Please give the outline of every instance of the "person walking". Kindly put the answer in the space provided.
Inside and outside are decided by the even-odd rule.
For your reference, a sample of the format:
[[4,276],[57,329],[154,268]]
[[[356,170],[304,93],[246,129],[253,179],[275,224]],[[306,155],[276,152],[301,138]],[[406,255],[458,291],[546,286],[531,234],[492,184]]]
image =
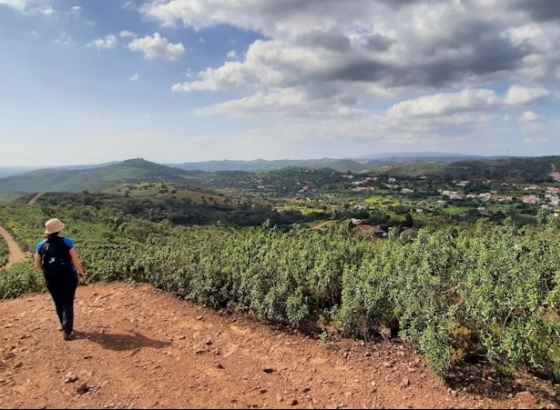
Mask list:
[[35,256],[35,267],[43,272],[46,286],[54,302],[57,315],[61,325],[61,329],[64,333],[64,340],[71,340],[73,336],[74,314],[74,302],[76,290],[80,280],[84,282],[85,274],[71,238],[62,236],[62,232],[65,226],[57,217],[49,220],[45,223],[45,239],[37,244]]

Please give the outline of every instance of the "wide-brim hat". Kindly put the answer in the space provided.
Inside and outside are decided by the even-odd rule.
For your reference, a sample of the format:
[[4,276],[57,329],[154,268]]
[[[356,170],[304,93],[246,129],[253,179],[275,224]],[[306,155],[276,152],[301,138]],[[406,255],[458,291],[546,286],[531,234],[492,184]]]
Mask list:
[[65,226],[58,218],[54,218],[45,222],[45,234],[49,234],[48,235],[60,232],[61,231],[65,228]]

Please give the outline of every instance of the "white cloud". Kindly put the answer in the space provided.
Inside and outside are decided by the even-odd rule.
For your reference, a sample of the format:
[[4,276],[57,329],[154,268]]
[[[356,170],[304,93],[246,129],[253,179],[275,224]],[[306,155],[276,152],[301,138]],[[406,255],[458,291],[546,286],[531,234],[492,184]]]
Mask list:
[[494,108],[500,105],[500,100],[493,90],[479,89],[470,89],[455,93],[451,93],[445,94],[441,93],[433,95],[421,97],[413,100],[408,100],[395,104],[388,112],[389,117],[399,117],[444,115],[458,112],[473,111],[480,111]]
[[26,7],[30,2],[29,0],[0,0],[0,5],[6,5],[21,11],[25,9]]
[[315,83],[314,76],[320,77],[327,75],[328,66],[337,56],[329,52],[319,53],[308,53],[305,47],[288,47],[283,41],[258,41],[252,44],[247,52],[245,61],[227,61],[219,68],[209,68],[199,74],[199,80],[187,82],[175,87],[177,91],[191,91],[210,90],[214,91],[231,87],[248,88],[256,89],[283,86],[290,87],[295,84],[300,84],[305,80],[306,84]]
[[284,114],[289,112],[296,117],[300,112],[303,115],[309,115],[308,111],[302,112],[301,107],[306,103],[306,97],[300,91],[293,89],[282,89],[275,92],[265,93],[258,93],[252,96],[215,105],[199,111],[198,114],[208,115],[223,114],[238,117],[254,116],[264,112],[276,112]]
[[532,111],[526,111],[521,115],[520,120],[522,122],[536,122],[544,120],[544,117],[541,116]]
[[121,38],[135,38],[137,37],[136,33],[125,30],[124,30],[119,33],[121,34],[119,34]]
[[44,6],[36,9],[36,12],[47,16],[54,14],[54,9],[50,6]]
[[102,38],[97,39],[87,44],[86,47],[94,47],[98,49],[99,50],[106,49],[110,49],[116,47],[118,41],[115,35],[111,34],[106,36]]
[[521,133],[535,135],[543,131],[546,124],[546,118],[537,114],[532,111],[525,111],[519,118],[521,125]]
[[506,104],[513,105],[521,105],[530,104],[536,102],[541,101],[552,96],[551,92],[541,87],[525,87],[514,85],[509,90],[505,99]]
[[130,80],[132,81],[136,81],[139,80],[140,76],[136,73],[132,76],[131,76]]
[[47,2],[47,0],[0,0],[0,6],[5,5],[12,8],[17,10],[23,13],[36,14],[41,14],[47,16],[52,15],[55,11],[52,6],[41,4]]
[[182,91],[186,92],[193,91],[201,91],[206,90],[215,91],[223,88],[226,86],[244,86],[248,83],[246,80],[246,73],[238,68],[243,64],[237,62],[226,62],[218,71],[210,68],[205,71],[206,72],[199,73],[200,81],[195,81],[179,84],[175,84],[172,88],[173,92]]
[[184,58],[185,54],[184,46],[180,43],[176,44],[169,43],[168,40],[160,36],[160,35],[157,31],[153,37],[149,36],[133,40],[128,47],[130,50],[144,53],[145,58],[150,59],[162,59],[175,62]]
[[[513,85],[508,91],[504,98],[500,98],[494,91],[486,89],[468,89],[455,93],[441,93],[420,97],[416,99],[403,101],[392,106],[388,111],[388,116],[397,118],[408,117],[435,116],[451,114],[459,112],[501,110],[516,106],[527,105],[535,103],[552,96],[552,93],[540,87],[525,87]],[[531,111],[526,111],[521,118],[524,121],[533,121],[539,116]]]

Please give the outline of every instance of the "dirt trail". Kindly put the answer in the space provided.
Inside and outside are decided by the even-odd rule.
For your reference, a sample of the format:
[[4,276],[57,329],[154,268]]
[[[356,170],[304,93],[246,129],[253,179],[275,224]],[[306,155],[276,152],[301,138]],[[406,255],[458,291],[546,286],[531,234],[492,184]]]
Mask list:
[[[9,258],[8,263],[4,266],[0,266],[0,269],[7,268],[11,267],[14,263],[16,263],[20,261],[30,255],[23,252],[17,243],[6,229],[0,226],[0,235],[5,239],[8,244],[9,250]],[[28,202],[28,206],[34,204],[39,197],[43,195],[43,193],[38,193]]]
[[8,263],[4,267],[0,267],[0,269],[7,268],[11,267],[14,263],[18,262],[27,256],[21,249],[6,229],[0,226],[0,235],[5,239],[8,244],[9,250],[9,256]]
[[121,283],[79,286],[76,301],[76,339],[65,343],[60,332],[50,297],[44,294],[0,302],[0,408],[559,408],[551,400],[551,387],[536,386],[533,378],[502,381],[494,374],[480,366],[473,366],[477,371],[460,376],[463,383],[445,384],[428,370],[421,356],[397,343],[382,342],[369,344],[357,341],[341,340],[322,342],[298,333],[283,331],[238,315],[227,315],[182,301],[146,285],[134,287]]
[[28,205],[33,205],[44,193],[40,192],[42,193],[37,193],[28,203]]
[[335,221],[325,221],[327,222],[323,222],[309,229],[314,230],[320,230],[325,228],[335,223]]

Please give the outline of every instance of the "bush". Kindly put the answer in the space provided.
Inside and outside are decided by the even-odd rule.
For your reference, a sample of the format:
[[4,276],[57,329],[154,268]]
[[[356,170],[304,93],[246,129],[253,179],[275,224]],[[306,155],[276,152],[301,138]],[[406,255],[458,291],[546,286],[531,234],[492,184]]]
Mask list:
[[27,294],[46,291],[43,277],[41,272],[34,268],[32,260],[28,259],[14,265],[0,274],[0,299],[6,299],[17,298]]

